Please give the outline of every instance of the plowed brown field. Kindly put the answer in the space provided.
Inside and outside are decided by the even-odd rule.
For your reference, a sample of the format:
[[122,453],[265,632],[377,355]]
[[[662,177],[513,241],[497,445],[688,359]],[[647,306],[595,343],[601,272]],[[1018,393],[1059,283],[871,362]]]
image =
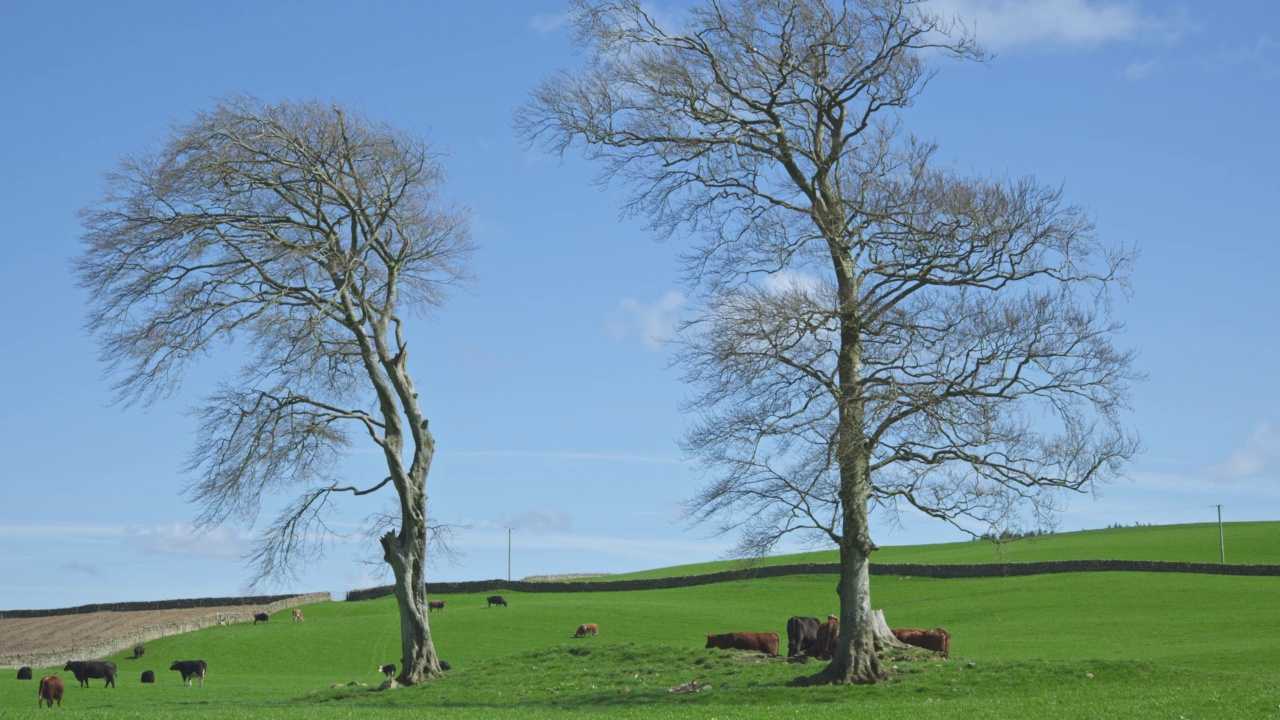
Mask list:
[[117,612],[102,612],[32,618],[0,618],[0,656],[22,653],[53,653],[74,650],[85,645],[117,638],[137,629],[205,617],[219,613],[244,613],[251,608],[237,606]]

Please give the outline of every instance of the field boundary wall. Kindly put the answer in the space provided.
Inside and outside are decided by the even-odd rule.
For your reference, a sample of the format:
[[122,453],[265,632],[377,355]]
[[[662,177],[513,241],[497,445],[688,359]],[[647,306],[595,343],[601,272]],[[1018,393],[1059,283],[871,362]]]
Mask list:
[[[320,592],[307,594],[240,598],[224,598],[111,604],[100,606],[84,606],[51,611],[7,611],[0,614],[3,618],[24,618],[76,614],[89,612],[159,610],[244,605],[244,612],[216,612],[204,617],[140,628],[120,636],[67,651],[48,653],[20,653],[0,657],[0,668],[17,668],[25,666],[36,668],[60,667],[73,660],[91,660],[100,659],[153,639],[195,631],[218,625],[252,621],[254,614],[260,612],[273,613],[289,608],[332,600],[329,592]],[[81,608],[98,608],[89,611]]]
[[[1161,561],[1123,560],[1067,560],[1020,563],[954,564],[870,564],[869,574],[941,578],[1009,577],[1043,574],[1085,572],[1160,572],[1260,576],[1280,576],[1280,565],[1231,565]],[[669,589],[741,580],[807,574],[839,574],[837,563],[804,563],[796,564],[749,567],[707,574],[645,579],[568,582],[513,581],[499,579],[476,581],[425,583],[428,596],[505,590],[523,592],[597,592]],[[392,594],[393,585],[349,591],[347,601],[368,600]]]

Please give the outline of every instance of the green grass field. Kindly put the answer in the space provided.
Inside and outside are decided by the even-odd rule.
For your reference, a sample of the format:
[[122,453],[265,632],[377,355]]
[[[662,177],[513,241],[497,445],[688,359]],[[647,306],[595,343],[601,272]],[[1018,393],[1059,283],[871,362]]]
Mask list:
[[[869,687],[794,687],[791,681],[817,672],[821,664],[763,660],[702,647],[705,632],[770,629],[784,635],[785,620],[795,614],[822,616],[836,609],[833,576],[794,576],[657,591],[555,594],[504,593],[511,607],[486,608],[482,594],[442,596],[448,607],[430,616],[438,650],[456,668],[443,679],[419,687],[373,693],[381,678],[374,668],[399,658],[398,621],[394,599],[306,606],[307,623],[291,623],[282,612],[268,625],[239,624],[151,641],[142,661],[113,657],[121,671],[117,689],[103,688],[100,679],[84,690],[70,676],[62,712],[85,718],[431,718],[529,717],[712,718],[1245,718],[1280,717],[1280,647],[1276,625],[1280,578],[1148,573],[1093,573],[1004,578],[943,580],[873,576],[872,598],[893,626],[946,627],[953,635],[952,661],[940,661],[921,653],[888,660],[899,669],[892,681]],[[28,717],[35,713],[36,683],[17,681],[10,669],[0,678],[0,717]],[[183,686],[168,666],[173,659],[198,659],[210,663],[205,688]],[[574,640],[571,632],[581,622],[599,623],[601,636]],[[674,694],[666,689],[694,680],[713,687],[700,694]],[[1115,543],[1154,528],[1102,531]],[[147,668],[157,671],[157,685],[141,685],[137,677]],[[352,681],[368,683],[369,687],[329,687]]]
[[[931,545],[886,546],[872,555],[872,562],[879,563],[966,564],[1093,559],[1149,560],[1216,563],[1221,561],[1217,523],[1133,527],[1061,533],[1018,540],[996,545],[990,542],[978,541]],[[1224,536],[1228,564],[1280,564],[1280,522],[1225,523]],[[676,566],[632,573],[580,579],[580,582],[705,574],[744,566],[742,561],[721,561]],[[794,563],[832,563],[838,560],[837,550],[825,550],[805,553],[772,556],[756,561],[760,566]]]

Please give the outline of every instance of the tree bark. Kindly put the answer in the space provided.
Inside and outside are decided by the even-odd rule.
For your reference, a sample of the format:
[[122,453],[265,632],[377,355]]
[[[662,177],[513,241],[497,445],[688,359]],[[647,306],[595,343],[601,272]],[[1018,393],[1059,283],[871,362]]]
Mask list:
[[385,558],[395,574],[395,594],[399,608],[402,644],[401,671],[396,681],[403,685],[413,685],[443,675],[431,637],[425,582],[425,555],[426,547],[425,526],[421,534],[412,530],[407,522],[399,534],[389,532],[381,538]]

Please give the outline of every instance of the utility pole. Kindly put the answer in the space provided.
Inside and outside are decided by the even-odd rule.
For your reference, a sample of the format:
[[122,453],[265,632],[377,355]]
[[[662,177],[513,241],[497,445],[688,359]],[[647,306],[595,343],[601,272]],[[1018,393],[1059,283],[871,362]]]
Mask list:
[[512,580],[511,579],[511,558],[512,554],[511,550],[512,546],[511,540],[512,536],[512,528],[508,527],[508,581]]
[[1225,550],[1222,521],[1222,505],[1217,505],[1220,543],[1221,564],[1225,565]]

